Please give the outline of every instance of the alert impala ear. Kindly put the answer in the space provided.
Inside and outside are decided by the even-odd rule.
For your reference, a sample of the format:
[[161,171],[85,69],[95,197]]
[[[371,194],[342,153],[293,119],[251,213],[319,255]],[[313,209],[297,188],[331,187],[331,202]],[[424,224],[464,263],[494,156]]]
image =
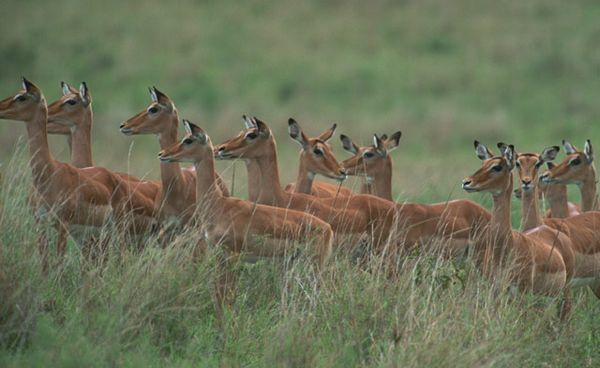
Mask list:
[[584,153],[588,163],[592,163],[594,158],[593,151],[593,150],[590,139],[587,139],[585,144],[584,147]]
[[385,149],[389,152],[397,148],[399,144],[400,139],[402,135],[401,131],[398,131],[391,135],[388,139],[386,135],[383,135],[381,138],[384,142]]
[[291,138],[300,144],[303,148],[307,148],[309,144],[308,139],[303,132],[301,128],[297,122],[292,118],[288,118],[288,131]]
[[70,85],[63,81],[61,81],[61,85],[63,96],[65,96],[71,93],[72,93],[73,89]]
[[24,77],[22,77],[22,84],[24,89],[28,94],[32,96],[39,102],[42,96],[41,90],[34,84],[28,80]]
[[243,115],[243,119],[244,123],[246,129],[255,128],[256,128],[254,121],[253,121],[245,115]]
[[88,88],[86,82],[82,82],[80,85],[79,90],[79,95],[84,105],[87,106],[91,103],[91,96]]
[[506,161],[510,169],[514,168],[515,164],[515,150],[514,146],[511,144],[509,145],[504,145],[502,149],[501,148],[502,155]]
[[167,95],[160,91],[159,91],[155,86],[151,87],[150,92],[153,102],[155,102],[166,107],[168,111],[172,111],[173,107],[173,105],[172,101]]
[[207,141],[207,136],[203,129],[192,123],[189,120],[183,119],[183,123],[186,131],[187,133],[192,135],[196,138],[197,138],[200,143],[205,144]]
[[565,152],[567,155],[572,154],[577,152],[577,149],[569,142],[565,140],[563,140],[562,143],[565,150]]
[[377,152],[383,157],[385,157],[387,153],[385,147],[384,142],[376,135],[378,134],[374,134],[373,139],[374,146]]
[[317,137],[319,139],[325,142],[329,141],[331,139],[335,132],[337,127],[337,124],[334,123],[330,128],[326,130]]
[[266,138],[270,137],[270,130],[266,124],[262,121],[255,117],[253,117],[253,121],[255,125],[255,126],[258,130],[259,134],[265,138]]
[[353,142],[349,137],[343,134],[339,136],[342,143],[343,149],[355,155],[359,152],[359,147],[355,144]]
[[492,157],[493,157],[493,155],[489,149],[484,145],[478,141],[476,140],[475,139],[474,144],[474,145],[477,157],[481,160],[486,160]]
[[557,146],[552,146],[544,149],[540,155],[540,165],[546,162],[548,162],[553,161],[556,157],[561,147]]

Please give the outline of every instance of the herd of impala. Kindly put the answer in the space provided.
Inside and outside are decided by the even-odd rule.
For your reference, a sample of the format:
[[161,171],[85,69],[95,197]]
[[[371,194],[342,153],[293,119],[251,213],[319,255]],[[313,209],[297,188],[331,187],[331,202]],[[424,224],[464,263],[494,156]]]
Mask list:
[[[160,180],[144,180],[94,165],[91,152],[92,100],[88,86],[83,82],[78,90],[62,82],[62,97],[48,106],[41,89],[23,77],[23,89],[0,102],[0,119],[24,121],[27,128],[33,187],[28,198],[36,219],[42,225],[38,244],[44,270],[48,268],[48,228],[55,227],[57,231],[56,250],[61,257],[65,252],[68,235],[78,226],[100,228],[110,220],[122,232],[139,237],[158,230],[164,243],[187,225],[199,228],[197,249],[219,245],[234,259],[258,257],[278,257],[302,247],[310,252],[317,267],[324,266],[333,250],[345,252],[360,244],[388,258],[407,250],[416,251],[437,245],[447,257],[457,257],[469,252],[484,275],[491,277],[499,270],[507,270],[513,283],[521,289],[544,295],[563,295],[562,317],[569,312],[571,287],[588,285],[600,299],[600,211],[591,143],[588,139],[582,151],[563,140],[566,157],[559,165],[552,164],[560,148],[554,145],[538,153],[518,153],[511,144],[498,143],[499,154],[495,154],[475,140],[475,152],[484,163],[473,175],[463,180],[462,187],[466,192],[489,192],[493,199],[492,212],[469,200],[457,200],[436,204],[396,203],[392,197],[392,160],[389,153],[398,146],[402,133],[374,137],[372,146],[359,147],[347,136],[341,135],[342,146],[353,156],[341,163],[336,160],[328,142],[334,136],[335,125],[316,137],[308,137],[293,118],[288,121],[289,136],[301,146],[300,163],[296,182],[283,187],[279,175],[275,137],[267,125],[257,118],[244,116],[244,130],[215,147],[203,129],[183,119],[186,134],[181,141],[178,137],[179,114],[173,100],[154,87],[150,88],[151,102],[147,107],[121,124],[120,130],[124,135],[155,134],[159,139]],[[248,174],[248,201],[231,197],[225,183],[215,169],[214,160],[244,160]],[[49,148],[47,134],[63,134],[69,138],[71,164],[54,159]],[[519,186],[513,193],[522,201],[521,231],[511,228],[511,199],[513,192],[513,168],[519,176]],[[359,194],[340,185],[348,175],[360,176],[365,180]],[[577,184],[581,192],[581,206],[567,201],[567,184]],[[551,209],[544,216],[540,212],[539,198],[546,198]],[[340,181],[338,185],[313,180],[317,174]],[[181,161],[193,164],[191,169],[180,167]]]

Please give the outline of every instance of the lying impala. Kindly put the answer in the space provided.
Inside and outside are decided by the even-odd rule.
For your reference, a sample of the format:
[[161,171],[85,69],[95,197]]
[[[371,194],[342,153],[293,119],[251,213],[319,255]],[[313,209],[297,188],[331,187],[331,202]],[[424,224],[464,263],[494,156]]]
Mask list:
[[281,256],[291,251],[292,247],[305,246],[307,241],[312,241],[316,255],[314,259],[317,266],[323,266],[331,254],[333,233],[329,224],[311,215],[297,211],[267,206],[223,195],[218,186],[214,166],[213,147],[209,136],[200,128],[184,119],[187,134],[182,141],[161,151],[158,156],[162,162],[190,162],[194,164],[197,173],[195,206],[199,208],[203,217],[202,226],[209,243],[223,245],[229,252],[271,257]]
[[[93,123],[92,98],[88,87],[85,81],[81,83],[79,90],[72,87],[65,82],[61,82],[63,96],[48,106],[48,134],[63,134],[65,129],[69,132],[69,143],[71,154],[71,161],[74,166],[80,168],[94,166],[92,158],[91,137],[91,131]],[[152,180],[141,180],[131,175],[117,172],[116,174],[130,184],[130,190],[136,191],[148,198],[149,200],[154,201],[160,190],[160,182]]]
[[[409,230],[409,239],[413,241],[431,238],[441,234],[446,240],[450,239],[453,246],[452,252],[455,256],[464,254],[465,247],[477,234],[481,227],[489,223],[491,216],[487,210],[474,202],[467,200],[456,200],[445,203],[426,205],[407,203],[400,203],[396,204],[399,220],[405,224]],[[347,137],[342,135],[342,140],[345,148],[352,149],[356,155],[342,163],[345,174],[363,176],[367,176],[367,181],[362,190],[365,193],[372,193],[391,201],[391,188],[392,164],[389,152],[397,147],[401,136],[401,132],[396,132],[389,138],[381,139],[375,136],[375,144],[370,147],[359,148]],[[311,178],[317,173],[322,173],[328,176],[326,168],[333,164],[326,165],[322,162],[334,162],[339,166],[329,147],[323,147],[318,139],[308,139],[299,126],[295,121],[290,126],[290,135],[302,145],[301,161],[297,182],[306,184],[297,188],[307,193],[311,191]]]
[[552,185],[561,184],[575,184],[579,187],[581,194],[581,210],[584,212],[600,210],[600,203],[598,197],[596,186],[596,171],[593,162],[594,157],[591,142],[587,139],[583,151],[580,151],[567,141],[563,141],[563,146],[567,155],[561,163],[553,167],[541,176],[541,180],[546,184]]
[[[37,221],[54,221],[58,232],[57,245],[57,254],[64,255],[66,247],[66,236],[70,225],[102,226],[110,212],[111,206],[116,215],[123,216],[130,210],[137,215],[135,221],[136,230],[145,229],[151,225],[152,204],[143,197],[135,193],[128,193],[120,178],[104,168],[96,167],[80,169],[54,159],[49,150],[46,130],[47,120],[47,105],[41,90],[27,79],[23,78],[23,88],[14,95],[0,101],[0,118],[25,122],[27,127],[29,148],[31,157],[30,166],[32,171],[33,183],[36,193],[34,197],[37,201],[34,205]],[[44,270],[48,268],[47,257],[48,240],[45,228],[41,229],[39,245]],[[47,216],[52,211],[56,219]]]
[[[564,290],[565,299],[570,300],[569,283],[573,268],[572,245],[569,238],[562,233],[543,225],[523,233],[511,229],[511,195],[513,191],[513,178],[512,171],[515,166],[514,146],[499,145],[503,154],[495,156],[482,144],[475,140],[476,155],[483,161],[482,167],[471,176],[463,179],[463,189],[468,192],[489,192],[493,199],[492,219],[484,234],[474,246],[474,254],[484,274],[491,276],[498,270],[507,267],[514,281],[521,290],[530,290],[541,295],[557,295]],[[561,314],[564,318],[568,312],[568,301]],[[507,264],[508,256],[513,256],[514,265]]]
[[[195,208],[196,188],[196,174],[193,170],[181,169],[178,162],[164,162],[160,164],[162,188],[160,195],[156,196],[155,204],[158,209],[158,216],[161,223],[167,228],[172,224],[187,223],[191,218]],[[155,134],[158,138],[161,149],[167,149],[178,142],[178,112],[173,102],[168,96],[152,86],[149,91],[152,101],[147,108],[127,120],[120,125],[121,132],[126,135]],[[218,187],[226,197],[230,194],[221,178],[217,175]]]
[[[542,218],[539,209],[538,197],[539,168],[546,162],[553,160],[559,151],[558,145],[544,149],[541,154],[531,153],[519,153],[516,158],[516,166],[522,191],[522,212],[521,229],[525,231],[545,225],[564,233],[571,239],[574,259],[574,269],[572,282],[573,286],[589,285],[597,297],[600,298],[600,212],[586,212],[576,216],[563,219],[553,218]],[[563,258],[567,261],[564,253]]]

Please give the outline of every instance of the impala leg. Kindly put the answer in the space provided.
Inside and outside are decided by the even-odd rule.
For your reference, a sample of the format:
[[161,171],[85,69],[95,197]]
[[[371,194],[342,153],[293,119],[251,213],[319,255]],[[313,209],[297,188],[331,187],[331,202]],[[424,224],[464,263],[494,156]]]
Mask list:
[[66,252],[67,238],[68,233],[67,224],[63,223],[64,222],[59,221],[56,226],[57,228],[57,246],[56,253],[57,251],[57,256],[61,259],[63,258]]
[[215,304],[217,318],[221,323],[223,320],[225,304],[232,304],[235,296],[235,286],[237,279],[237,275],[234,269],[233,269],[239,257],[238,255],[220,254],[217,257],[216,277],[215,284]]
[[40,221],[37,223],[42,225],[39,230],[38,237],[38,249],[40,256],[42,266],[42,270],[43,274],[47,274],[49,269],[48,258],[48,245],[49,247],[47,229],[43,222]]
[[572,291],[570,287],[566,287],[563,292],[563,299],[561,305],[560,304],[559,315],[560,321],[563,322],[567,321],[569,318],[572,307]]

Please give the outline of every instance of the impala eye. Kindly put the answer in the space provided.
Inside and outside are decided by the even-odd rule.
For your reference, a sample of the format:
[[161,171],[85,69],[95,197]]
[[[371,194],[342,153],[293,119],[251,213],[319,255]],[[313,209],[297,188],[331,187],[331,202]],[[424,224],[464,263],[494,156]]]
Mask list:
[[158,112],[158,108],[155,106],[153,106],[149,108],[148,111],[149,113],[154,114]]
[[257,136],[258,135],[254,132],[249,132],[246,136],[246,138],[252,140],[256,138]]
[[491,168],[491,171],[495,172],[499,172],[502,171],[502,165],[496,165]]
[[374,155],[375,154],[369,151],[366,152],[365,153],[364,152],[363,157],[369,159],[367,158],[372,158]]
[[194,140],[190,138],[187,138],[183,140],[183,144],[188,145],[192,144],[194,141]]
[[316,147],[313,151],[313,153],[317,156],[323,156],[324,154],[324,153],[321,149],[317,148]]
[[70,99],[66,101],[65,100],[65,104],[71,105],[72,106],[76,104],[77,102],[76,100]]
[[571,161],[570,161],[569,165],[574,166],[576,166],[580,164],[581,163],[581,159],[578,157],[576,158]]
[[23,95],[18,95],[15,99],[20,102],[22,102],[26,100],[26,97]]

